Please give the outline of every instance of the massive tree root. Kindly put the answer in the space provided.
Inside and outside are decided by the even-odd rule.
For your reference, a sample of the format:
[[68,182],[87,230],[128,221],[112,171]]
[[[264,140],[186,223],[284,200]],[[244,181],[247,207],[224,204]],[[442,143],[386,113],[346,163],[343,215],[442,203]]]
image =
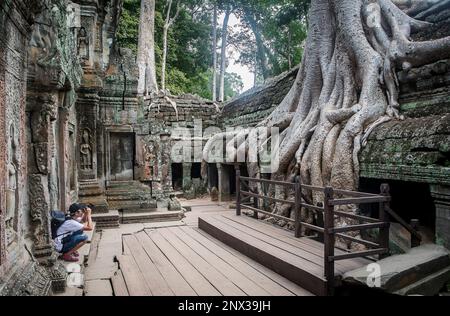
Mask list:
[[[358,188],[359,171],[358,154],[368,134],[378,125],[392,119],[400,119],[398,99],[399,89],[396,75],[399,70],[406,70],[450,57],[450,37],[428,42],[413,42],[410,38],[410,33],[429,27],[429,23],[419,21],[410,17],[390,0],[312,0],[309,18],[309,32],[302,64],[293,87],[277,109],[254,130],[249,132],[245,141],[235,139],[235,152],[248,151],[249,143],[253,144],[257,130],[280,126],[282,138],[278,152],[280,162],[278,171],[272,174],[272,178],[290,181],[299,174],[303,183],[319,186],[330,186],[341,189],[354,190]],[[275,213],[292,216],[284,205],[273,205]],[[259,176],[259,164],[248,163],[250,176]],[[323,196],[305,192],[312,204],[320,203]],[[305,211],[302,218],[309,222],[313,221],[313,216]],[[274,192],[275,195],[288,195],[290,192]]]

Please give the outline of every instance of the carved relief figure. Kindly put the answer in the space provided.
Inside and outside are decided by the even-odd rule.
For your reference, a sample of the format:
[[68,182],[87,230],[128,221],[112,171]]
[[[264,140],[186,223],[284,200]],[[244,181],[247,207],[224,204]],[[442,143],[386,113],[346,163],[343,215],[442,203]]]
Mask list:
[[91,170],[93,169],[92,156],[92,148],[90,144],[90,135],[89,130],[85,129],[83,132],[82,137],[82,142],[80,146],[81,160],[81,169],[84,170]]
[[149,142],[151,143],[148,145],[144,145],[145,169],[145,179],[154,179],[156,174],[156,177],[158,173],[157,170],[157,158],[155,148],[155,146],[153,142]]
[[86,29],[83,27],[81,27],[78,33],[78,37],[77,46],[78,56],[80,57],[82,62],[89,60],[89,41]]
[[11,124],[10,131],[10,136],[8,142],[8,158],[7,162],[8,182],[6,188],[6,214],[7,236],[8,240],[12,241],[13,237],[14,225],[14,220],[17,209],[17,189],[18,185],[17,176],[17,159],[16,154],[17,146],[15,138],[14,128]]

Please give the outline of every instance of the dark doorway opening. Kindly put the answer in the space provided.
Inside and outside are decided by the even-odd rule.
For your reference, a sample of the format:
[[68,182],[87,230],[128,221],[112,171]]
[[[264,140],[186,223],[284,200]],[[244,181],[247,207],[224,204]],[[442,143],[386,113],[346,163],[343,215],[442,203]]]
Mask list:
[[182,190],[183,182],[183,165],[180,163],[176,163],[172,164],[172,181],[173,189],[176,191],[180,191]]
[[[367,179],[363,177],[360,181],[360,192],[379,193],[381,184],[386,183],[390,185],[390,193],[392,198],[391,207],[402,219],[409,223],[413,219],[419,219],[421,228],[426,229],[430,235],[434,236],[435,231],[436,211],[430,191],[429,185],[425,183],[421,183],[385,180]],[[366,205],[361,207],[361,213],[373,216],[378,216],[378,205]],[[391,221],[395,222],[392,218]]]
[[209,189],[212,189],[214,187],[218,189],[219,185],[218,184],[218,172],[217,165],[215,164],[208,164],[208,185]]
[[194,179],[200,179],[202,178],[201,173],[201,163],[193,163],[191,167],[191,178]]
[[230,196],[234,195],[236,192],[236,175],[235,166],[233,165],[223,165],[223,170],[226,174],[229,182],[229,190]]
[[135,150],[135,133],[110,133],[110,173],[112,181],[129,181],[134,180]]

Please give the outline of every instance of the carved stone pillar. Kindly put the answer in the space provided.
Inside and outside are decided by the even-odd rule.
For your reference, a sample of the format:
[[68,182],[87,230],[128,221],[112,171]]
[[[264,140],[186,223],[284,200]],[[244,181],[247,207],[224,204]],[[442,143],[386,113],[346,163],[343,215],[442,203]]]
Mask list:
[[49,216],[50,212],[51,204],[49,181],[50,175],[50,161],[52,153],[52,137],[51,122],[55,120],[57,116],[57,101],[55,96],[51,94],[40,94],[29,97],[31,143],[29,145],[28,173],[30,207],[32,226],[32,234],[34,243],[33,248],[34,255],[41,264],[48,265],[55,261],[56,257],[53,248],[49,224],[50,220]]
[[105,178],[103,165],[104,155],[102,154],[103,150],[100,150],[100,157],[98,151],[100,142],[99,135],[100,131],[97,130],[98,112],[100,98],[97,93],[89,93],[88,88],[83,88],[79,93],[76,105],[77,109],[78,125],[78,133],[76,149],[77,155],[78,176],[79,188],[79,201],[83,203],[90,203],[94,205],[94,213],[107,213],[109,209],[105,194],[104,179]]
[[95,53],[98,33],[97,32],[97,10],[96,2],[93,1],[92,4],[85,3],[80,6],[81,24],[83,31],[81,41],[79,35],[78,42],[78,49],[79,55],[82,54],[80,57],[82,61],[84,68],[93,69],[94,65]]
[[[0,103],[3,106],[0,106],[0,180],[1,184],[6,183],[6,166],[4,162],[6,162],[6,142],[5,119],[6,115],[5,114],[6,108],[3,104],[5,104],[6,92],[5,73],[5,69],[3,69],[3,60],[4,58],[5,44],[0,42]],[[5,261],[6,257],[6,246],[4,220],[4,215],[6,208],[6,200],[5,189],[4,185],[0,185],[0,266],[2,266]]]
[[430,188],[431,193],[436,209],[436,238],[437,243],[441,244],[442,243],[446,248],[450,249],[450,187],[441,185],[431,185]]
[[183,181],[182,185],[183,191],[187,191],[191,190],[193,184],[192,183],[191,171],[192,167],[192,163],[183,163],[183,177],[182,181]]
[[60,147],[58,159],[59,163],[59,172],[60,204],[60,210],[66,210],[69,208],[71,200],[70,195],[70,177],[71,163],[70,158],[71,156],[69,152],[70,148],[69,143],[69,131],[68,129],[69,113],[68,109],[64,108],[59,108],[59,136],[58,134],[59,142],[59,147]]
[[161,152],[161,178],[160,176],[161,181],[162,191],[168,194],[173,191],[171,175],[171,152],[170,135],[166,134],[161,134],[160,136],[161,142],[160,146]]
[[223,201],[223,196],[222,191],[223,193],[222,179],[223,175],[222,172],[223,172],[222,168],[222,164],[218,163],[217,162],[218,180],[218,201],[221,202]]
[[[58,118],[58,93],[42,93],[34,91],[29,93],[27,102],[27,106],[29,115],[30,137],[28,147],[28,176],[31,223],[31,234],[33,242],[32,252],[39,264],[46,267],[46,276],[50,281],[53,292],[60,292],[64,290],[66,285],[66,275],[65,267],[57,259],[58,255],[54,249],[51,237],[50,220],[50,212],[54,203],[52,196],[58,196],[61,192],[59,183],[54,181],[54,179],[61,175],[59,170],[52,166],[52,160],[55,160],[57,141],[54,136],[59,137],[54,132],[55,123]],[[61,114],[61,128],[67,127],[67,115],[63,109],[59,114]],[[61,163],[65,164],[63,159]]]

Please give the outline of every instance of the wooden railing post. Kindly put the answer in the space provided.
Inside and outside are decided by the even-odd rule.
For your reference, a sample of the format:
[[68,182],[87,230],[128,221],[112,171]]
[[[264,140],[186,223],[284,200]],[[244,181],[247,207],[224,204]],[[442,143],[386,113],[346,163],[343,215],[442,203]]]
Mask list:
[[[387,207],[389,207],[389,202],[381,202],[379,205],[379,220],[386,223],[386,227],[380,228],[379,235],[379,240],[380,248],[389,249],[389,236],[390,224],[389,215],[386,210]],[[390,188],[389,184],[382,184],[380,190],[381,195],[388,197],[390,196]],[[389,256],[389,250],[388,253],[379,255],[380,260]]]
[[[259,209],[259,199],[258,197],[254,197],[253,200],[253,206],[255,209]],[[259,212],[255,211],[253,213],[253,218],[258,219],[258,213]],[[255,194],[259,194],[256,192],[259,190],[256,190]],[[255,184],[257,189],[258,184]]]
[[241,216],[241,182],[240,175],[241,177],[239,165],[236,169],[236,214],[237,216]]
[[324,191],[324,271],[325,277],[327,281],[327,295],[332,296],[334,293],[334,281],[335,283],[334,260],[331,258],[334,257],[335,243],[335,236],[333,231],[334,227],[334,206],[331,205],[330,202],[333,198],[333,188],[327,186]]
[[295,214],[295,237],[300,239],[301,235],[301,189],[301,185],[299,176],[298,175],[295,179],[295,204],[294,208]]

